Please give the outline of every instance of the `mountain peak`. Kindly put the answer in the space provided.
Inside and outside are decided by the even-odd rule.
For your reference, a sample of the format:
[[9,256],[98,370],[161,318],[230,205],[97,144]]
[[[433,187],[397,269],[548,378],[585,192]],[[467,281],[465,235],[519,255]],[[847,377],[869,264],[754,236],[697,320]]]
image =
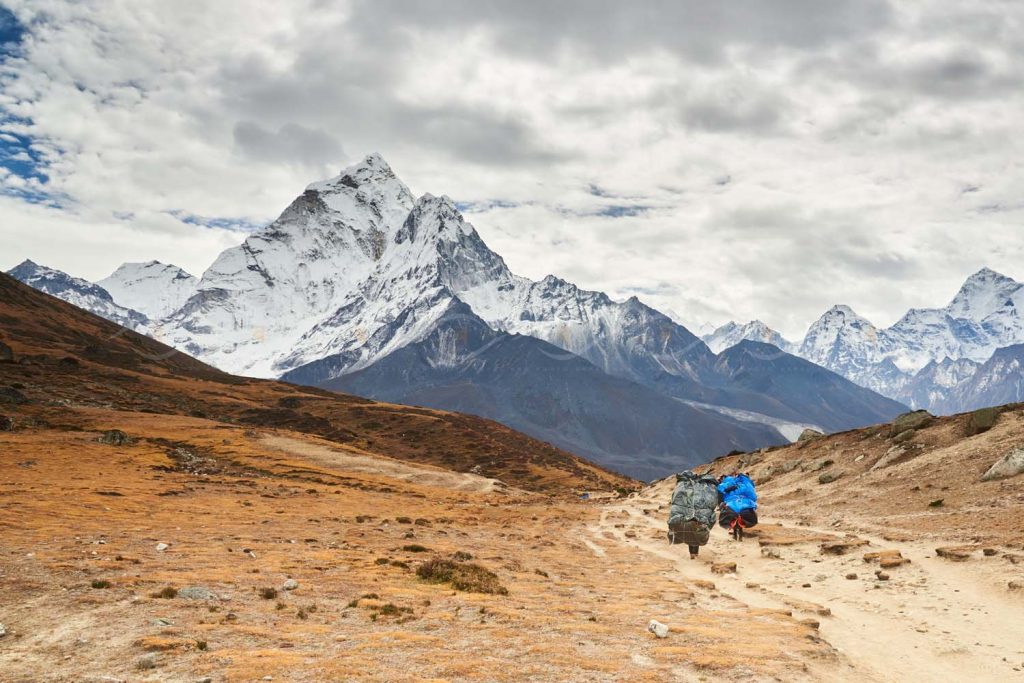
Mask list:
[[964,318],[979,321],[1006,305],[1012,295],[1024,285],[1009,277],[985,267],[967,278],[947,308],[948,313],[956,318]]
[[335,177],[315,182],[307,186],[307,191],[311,190],[327,195],[339,193],[348,193],[354,190],[363,189],[367,186],[383,186],[393,183],[397,183],[408,192],[407,188],[400,182],[392,169],[380,154],[375,153],[367,155],[364,159],[345,168]]

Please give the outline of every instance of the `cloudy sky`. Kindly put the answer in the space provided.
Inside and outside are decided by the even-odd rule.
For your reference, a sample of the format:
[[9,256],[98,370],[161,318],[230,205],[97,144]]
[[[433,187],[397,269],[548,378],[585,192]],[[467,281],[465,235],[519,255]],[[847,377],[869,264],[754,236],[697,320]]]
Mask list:
[[890,324],[909,307],[944,305],[965,277],[985,265],[1024,280],[1024,6],[1016,2],[888,2],[884,0],[737,0],[727,3],[515,0],[213,2],[0,0],[0,212],[0,269],[27,258],[95,280],[125,261],[159,258],[200,274],[220,251],[274,218],[307,184],[377,150],[416,193],[449,194],[515,271],[538,279],[549,272],[622,298],[634,294],[689,324],[760,318],[794,338],[833,303],[847,303],[880,325]]

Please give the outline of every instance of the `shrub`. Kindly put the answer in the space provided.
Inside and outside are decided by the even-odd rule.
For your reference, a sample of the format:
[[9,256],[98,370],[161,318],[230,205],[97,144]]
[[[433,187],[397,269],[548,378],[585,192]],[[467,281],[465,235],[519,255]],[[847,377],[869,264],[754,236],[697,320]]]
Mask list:
[[424,546],[417,544],[410,544],[402,547],[402,551],[417,553],[428,552],[428,548]]
[[172,599],[176,597],[178,592],[176,588],[168,586],[152,594],[152,597],[156,598],[165,599]]
[[401,516],[403,517],[398,517],[396,518],[396,522],[402,524],[412,524],[413,522],[412,518]]
[[375,560],[375,564],[378,565],[385,565],[389,564],[390,560],[387,558],[383,558],[383,557]]
[[110,587],[111,583],[106,580],[93,580],[91,583],[91,587],[94,589],[106,589]]
[[430,583],[449,583],[457,590],[469,592],[504,595],[508,595],[508,590],[500,584],[498,576],[489,570],[476,564],[467,563],[448,560],[435,559],[426,562],[418,567],[417,574],[420,578]]
[[456,551],[452,556],[454,560],[459,561],[468,561],[474,558],[470,553],[463,551]]
[[269,587],[266,587],[259,589],[259,596],[266,600],[271,600],[277,598],[278,592],[275,588]]

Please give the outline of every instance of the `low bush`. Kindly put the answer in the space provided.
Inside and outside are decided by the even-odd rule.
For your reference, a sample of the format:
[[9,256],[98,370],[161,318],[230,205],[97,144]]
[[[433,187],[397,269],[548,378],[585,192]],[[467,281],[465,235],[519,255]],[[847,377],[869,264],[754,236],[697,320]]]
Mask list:
[[417,575],[429,583],[447,583],[457,590],[468,592],[502,595],[508,595],[508,590],[500,584],[498,576],[489,570],[476,564],[439,559],[435,559],[424,563],[417,568]]

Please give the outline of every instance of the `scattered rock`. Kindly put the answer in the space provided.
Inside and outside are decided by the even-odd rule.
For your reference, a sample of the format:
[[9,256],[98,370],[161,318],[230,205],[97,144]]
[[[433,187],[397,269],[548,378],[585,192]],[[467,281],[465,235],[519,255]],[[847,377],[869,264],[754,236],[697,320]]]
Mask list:
[[982,481],[988,481],[1004,479],[1016,476],[1024,472],[1024,449],[1018,448],[1014,448],[1002,458],[992,465],[986,473],[981,478]]
[[823,554],[843,555],[852,550],[867,545],[869,541],[862,539],[847,539],[840,541],[825,541],[820,544],[820,549]]
[[901,566],[910,562],[910,560],[903,557],[900,551],[893,549],[866,553],[863,557],[865,562],[872,562],[877,561],[882,569],[889,569]]
[[828,471],[830,472],[825,472],[819,475],[818,480],[819,484],[828,484],[834,482],[842,477],[844,473],[841,471]]
[[987,557],[994,556],[998,554],[998,550],[994,548],[983,548],[983,555]]
[[817,631],[820,627],[820,623],[818,620],[810,619],[804,619],[799,621],[800,623],[813,629]]
[[737,566],[735,562],[723,562],[721,563],[713,563],[711,567],[712,573],[719,574],[736,573],[737,569]]
[[969,559],[974,550],[974,548],[967,546],[961,546],[957,547],[940,547],[935,550],[937,556],[954,561],[965,561]]
[[804,442],[820,438],[826,435],[822,432],[814,429],[808,428],[802,431],[798,438],[798,442]]
[[968,417],[965,429],[965,435],[968,437],[976,435],[987,431],[994,426],[1000,414],[998,408],[993,407],[989,407],[973,411]]
[[670,630],[668,626],[656,620],[651,620],[648,625],[648,631],[652,633],[659,638],[667,638]]
[[628,538],[636,538],[637,534],[635,530],[627,530],[625,533],[625,537]]
[[881,570],[877,570],[875,573],[876,577],[880,581],[888,581],[890,578],[889,574]]
[[286,591],[293,591],[295,590],[300,586],[297,580],[289,578],[282,585],[282,589]]
[[928,506],[934,508],[944,507],[944,499],[937,499],[929,502]]
[[170,546],[166,543],[159,543],[156,545],[156,549],[159,553],[160,552],[166,551]]
[[108,445],[121,446],[131,443],[131,438],[123,431],[114,429],[105,431],[99,439],[99,442]]
[[781,554],[777,548],[770,546],[761,546],[761,555],[766,558],[773,559],[781,559]]
[[889,434],[890,438],[898,435],[905,431],[912,429],[920,429],[926,426],[932,422],[934,418],[927,410],[918,410],[902,414],[895,419],[891,424]]
[[209,589],[202,586],[190,586],[178,590],[176,597],[189,600],[215,600],[219,597]]
[[845,575],[845,579],[850,580],[856,580],[859,576],[855,573],[849,573]]
[[0,637],[4,637],[6,634],[6,629],[3,623],[0,623]]
[[1012,580],[1008,582],[1008,589],[1012,591],[1017,591],[1024,590],[1024,581]]
[[898,444],[891,447],[869,470],[872,471],[886,467],[893,463],[907,452],[906,446],[902,444]]
[[13,351],[10,346],[0,341],[0,362],[8,362],[6,363],[14,362],[14,356]]

